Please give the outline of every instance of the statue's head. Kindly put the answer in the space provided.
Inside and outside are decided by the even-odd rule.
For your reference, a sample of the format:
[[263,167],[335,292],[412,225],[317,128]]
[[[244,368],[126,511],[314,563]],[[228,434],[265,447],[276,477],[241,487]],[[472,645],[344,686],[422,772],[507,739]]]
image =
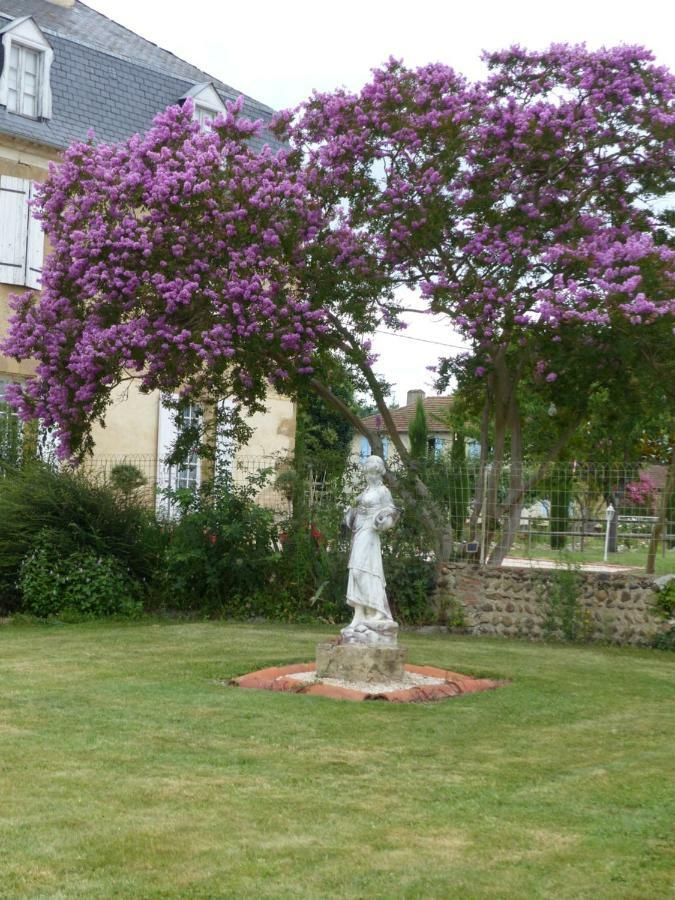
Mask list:
[[367,478],[382,479],[385,473],[385,464],[381,457],[375,455],[371,455],[363,462],[363,471]]

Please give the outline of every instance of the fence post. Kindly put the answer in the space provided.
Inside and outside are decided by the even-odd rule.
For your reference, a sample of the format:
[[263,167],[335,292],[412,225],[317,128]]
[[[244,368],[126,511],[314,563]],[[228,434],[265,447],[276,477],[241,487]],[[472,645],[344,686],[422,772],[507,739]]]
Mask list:
[[608,554],[611,524],[614,517],[615,511],[611,501],[606,508],[606,527],[604,551],[604,561],[608,562]]
[[488,489],[489,479],[493,464],[489,463],[485,467],[484,473],[483,496],[483,506],[481,516],[481,533],[480,560],[481,565],[485,564],[487,529],[487,522],[486,511],[488,507]]

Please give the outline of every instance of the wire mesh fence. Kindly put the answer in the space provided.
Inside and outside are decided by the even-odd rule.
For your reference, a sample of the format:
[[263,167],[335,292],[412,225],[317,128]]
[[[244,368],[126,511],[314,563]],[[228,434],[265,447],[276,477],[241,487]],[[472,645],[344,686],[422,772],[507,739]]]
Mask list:
[[[578,462],[555,463],[542,470],[538,463],[529,463],[518,469],[509,465],[480,467],[475,459],[452,465],[448,459],[434,459],[421,466],[421,476],[452,529],[456,553],[483,562],[488,560],[509,526],[511,528],[506,563],[521,558],[545,566],[546,560],[617,565],[644,568],[653,533],[658,532],[659,571],[675,571],[675,493],[668,483],[668,468],[664,464],[623,466]],[[194,489],[214,476],[214,463],[191,460],[181,465],[171,465],[154,457],[129,455],[91,458],[83,466],[91,476],[134,493],[166,517],[176,514],[170,497],[177,488]],[[257,503],[275,512],[280,519],[291,515],[295,480],[292,459],[282,456],[248,456],[240,453],[226,463],[236,484],[255,479]],[[328,479],[324,472],[310,468],[302,497],[309,512],[346,503],[345,496],[353,495],[359,483],[357,468],[351,465],[340,481]]]
[[489,463],[483,467],[469,461],[453,468],[447,461],[439,461],[427,469],[426,477],[435,495],[442,498],[453,526],[454,538],[468,545],[481,561],[488,560],[508,530],[508,557],[532,560],[559,559],[582,563],[605,563],[643,567],[654,530],[659,531],[658,548],[661,558],[671,557],[666,565],[675,570],[675,493],[668,483],[668,468],[664,465],[642,465],[620,466],[576,461],[552,464],[543,468],[536,461],[517,467],[508,464],[498,467]]
[[94,456],[83,463],[82,468],[90,477],[134,493],[136,497],[153,506],[161,517],[169,518],[178,513],[173,495],[176,490],[196,490],[203,484],[212,479],[220,466],[225,465],[236,484],[243,484],[252,478],[257,482],[255,499],[261,506],[273,510],[281,516],[290,511],[290,497],[284,483],[284,474],[289,468],[288,460],[279,456],[239,456],[220,464],[191,457],[181,464],[169,464],[164,460],[149,456],[125,455],[121,456]]

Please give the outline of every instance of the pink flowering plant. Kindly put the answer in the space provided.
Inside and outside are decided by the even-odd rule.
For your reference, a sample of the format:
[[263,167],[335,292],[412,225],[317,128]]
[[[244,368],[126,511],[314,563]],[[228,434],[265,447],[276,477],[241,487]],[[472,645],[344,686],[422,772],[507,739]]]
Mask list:
[[[519,393],[521,382],[571,411],[550,451],[554,458],[583,419],[584,384],[620,383],[619,374],[605,364],[614,329],[645,332],[675,312],[671,215],[658,211],[657,201],[675,187],[675,78],[641,47],[592,50],[555,44],[545,52],[530,52],[518,47],[485,55],[489,77],[473,85],[442,64],[411,71],[393,59],[358,93],[316,94],[292,116],[280,116],[280,132],[304,152],[314,185],[341,203],[350,240],[359,240],[390,291],[381,298],[388,325],[398,321],[397,286],[416,290],[430,313],[445,315],[472,347],[464,357],[440,363],[441,384],[455,374],[462,386],[483,397],[483,445],[492,444],[495,476],[507,453],[513,464],[510,494],[498,510],[494,490],[488,516],[495,524],[505,513],[515,528],[526,487],[520,479],[523,440]],[[497,562],[514,535],[508,527],[493,559]],[[394,431],[389,433],[403,459],[407,456]]]
[[42,294],[25,294],[13,299],[14,315],[4,349],[18,359],[37,359],[37,375],[14,389],[14,401],[25,418],[38,418],[57,429],[62,457],[78,456],[91,447],[91,423],[104,417],[112,389],[129,376],[138,378],[142,390],[182,391],[201,397],[233,394],[252,407],[264,395],[268,379],[284,378],[288,368],[307,373],[325,315],[312,296],[293,290],[293,272],[302,262],[321,213],[282,153],[252,151],[246,140],[261,127],[240,117],[237,102],[206,131],[193,120],[190,106],[167,108],[148,133],[113,146],[91,142],[71,145],[61,165],[53,165],[39,198],[39,214],[53,250],[44,269]]
[[655,484],[648,474],[641,473],[638,479],[625,485],[624,492],[625,501],[627,505],[643,507],[647,506],[653,502],[657,489]]

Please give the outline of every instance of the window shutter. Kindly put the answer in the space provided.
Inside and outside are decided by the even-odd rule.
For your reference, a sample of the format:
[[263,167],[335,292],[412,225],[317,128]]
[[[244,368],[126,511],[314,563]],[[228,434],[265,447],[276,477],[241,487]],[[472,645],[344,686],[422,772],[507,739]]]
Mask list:
[[[32,207],[28,205],[26,268],[26,275],[25,284],[32,288],[40,289],[44,252],[44,235],[40,221],[34,217]],[[30,182],[29,199],[33,200],[35,184]]]
[[30,185],[28,180],[5,176],[0,176],[0,282],[8,284],[25,285],[28,223],[27,207]]
[[387,460],[389,452],[390,439],[387,437],[382,438],[383,452],[383,460]]
[[370,445],[367,439],[363,435],[361,438],[360,453],[361,460],[365,460],[370,454]]
[[[232,473],[234,459],[235,443],[231,437],[225,437],[217,433],[216,435],[215,458],[215,476],[219,476]],[[223,398],[217,402],[217,416],[224,415],[227,410],[233,409],[234,403],[233,398]]]

